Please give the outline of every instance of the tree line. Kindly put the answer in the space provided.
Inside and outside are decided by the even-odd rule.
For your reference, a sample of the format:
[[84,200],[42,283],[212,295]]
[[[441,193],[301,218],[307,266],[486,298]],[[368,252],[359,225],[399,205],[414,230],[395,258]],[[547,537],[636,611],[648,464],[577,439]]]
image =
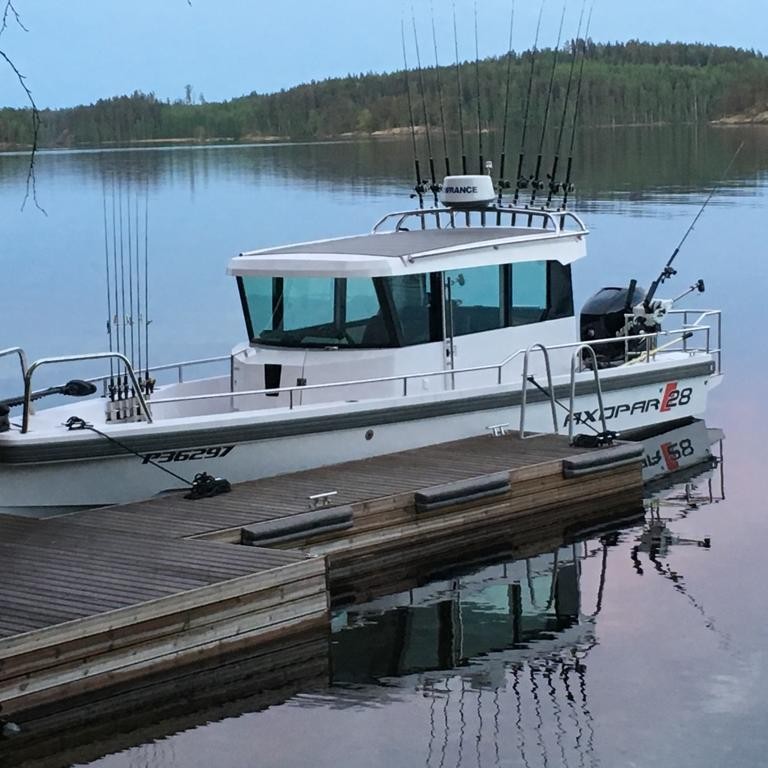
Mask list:
[[[192,101],[190,85],[185,88],[185,98],[170,102],[140,91],[70,108],[40,111],[40,147],[65,147],[183,139],[244,141],[272,137],[294,140],[320,139],[354,133],[388,132],[409,127],[409,104],[404,71],[388,74],[362,74],[311,82],[270,94],[255,93],[222,102]],[[574,47],[585,53],[578,120],[580,125],[671,124],[704,122],[768,105],[768,58],[752,50],[701,44],[625,42],[604,44],[584,40],[571,42],[559,51],[544,49],[536,54],[530,114],[532,125],[542,124],[551,85],[550,127],[556,126],[564,114],[571,124],[576,83],[572,84],[569,103],[565,102]],[[423,125],[423,102],[436,139],[439,134],[439,115],[444,113],[447,132],[459,131],[459,79],[465,131],[494,130],[502,125],[509,86],[509,126],[519,129],[527,97],[532,51],[525,51],[461,64],[423,70],[424,94],[414,73],[410,77],[410,92],[417,121]],[[32,121],[29,109],[1,108],[0,113],[0,145],[22,147],[32,144]]]

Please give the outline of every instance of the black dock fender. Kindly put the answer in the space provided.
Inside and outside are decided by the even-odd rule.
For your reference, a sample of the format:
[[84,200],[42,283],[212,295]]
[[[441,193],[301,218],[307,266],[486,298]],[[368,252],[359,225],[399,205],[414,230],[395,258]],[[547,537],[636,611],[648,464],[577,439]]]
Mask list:
[[353,526],[353,514],[351,506],[338,506],[329,508],[324,508],[296,514],[283,518],[254,524],[241,529],[241,544],[246,545],[265,547],[347,529]]
[[642,444],[626,443],[589,452],[570,457],[563,460],[563,477],[568,479],[580,477],[614,469],[640,462],[643,458],[644,448]]
[[447,507],[498,496],[508,492],[510,488],[510,478],[508,472],[500,472],[491,475],[467,479],[431,487],[415,493],[414,500],[417,513],[431,512]]

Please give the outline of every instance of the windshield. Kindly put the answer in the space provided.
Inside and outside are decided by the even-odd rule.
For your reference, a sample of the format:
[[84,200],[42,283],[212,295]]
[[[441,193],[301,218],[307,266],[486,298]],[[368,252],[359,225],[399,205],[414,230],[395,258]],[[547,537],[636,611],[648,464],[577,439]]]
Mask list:
[[389,313],[383,312],[380,297],[381,288],[370,278],[347,279],[320,277],[243,277],[238,280],[250,337],[253,342],[281,346],[320,347],[385,347],[396,345]]

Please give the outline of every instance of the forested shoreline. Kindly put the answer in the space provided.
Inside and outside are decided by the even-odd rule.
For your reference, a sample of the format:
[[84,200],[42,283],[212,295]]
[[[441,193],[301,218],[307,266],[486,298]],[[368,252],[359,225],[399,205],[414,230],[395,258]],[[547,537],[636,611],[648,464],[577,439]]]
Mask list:
[[[317,140],[352,134],[372,135],[396,133],[410,122],[404,72],[388,74],[362,74],[307,83],[272,94],[253,93],[224,102],[207,102],[188,85],[182,99],[161,101],[152,94],[137,92],[67,109],[40,110],[40,147],[65,147],[173,141]],[[759,52],[704,44],[627,42],[608,44],[579,42],[586,54],[581,92],[579,123],[586,126],[698,123],[765,111],[768,104],[768,59]],[[519,128],[528,87],[531,52],[487,58],[476,64],[465,61],[460,68],[465,129],[471,131],[496,129],[502,124],[509,70],[510,128]],[[442,110],[448,132],[458,131],[459,98],[456,66],[425,69],[423,73],[429,122],[437,131]],[[30,110],[0,107],[0,148],[31,146],[34,137]],[[541,124],[546,106],[555,50],[540,50],[535,63],[531,107],[532,124]],[[550,126],[561,120],[571,65],[572,43],[559,53],[552,93]],[[418,124],[423,125],[422,95],[415,74],[410,74],[410,89]],[[477,120],[478,79],[480,95],[480,127]],[[571,112],[576,89],[573,85],[569,108]]]

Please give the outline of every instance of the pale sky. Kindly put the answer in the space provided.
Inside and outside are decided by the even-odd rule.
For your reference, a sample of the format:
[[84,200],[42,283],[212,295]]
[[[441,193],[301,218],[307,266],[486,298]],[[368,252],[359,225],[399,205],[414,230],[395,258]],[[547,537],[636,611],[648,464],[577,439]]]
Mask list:
[[[410,22],[411,0],[288,0],[280,2],[253,0],[167,0],[13,0],[29,32],[20,31],[12,22],[0,38],[0,48],[10,55],[26,78],[40,107],[69,106],[136,90],[155,93],[161,98],[182,98],[187,83],[211,102],[255,91],[268,92],[309,80],[365,71],[389,71],[403,67],[399,26],[404,13]],[[596,0],[591,36],[600,41],[629,39],[702,41],[762,49],[768,47],[768,0]],[[478,0],[480,55],[500,54],[506,50],[511,0]],[[452,1],[434,0],[441,64],[453,60]],[[514,48],[529,48],[533,40],[539,0],[518,0]],[[474,58],[474,0],[457,0],[461,56]],[[414,0],[424,65],[434,63],[430,24],[430,0]],[[0,105],[21,106],[25,98],[4,62],[0,62]],[[541,45],[554,45],[563,0],[546,0]],[[574,36],[582,0],[567,0],[566,36]]]

